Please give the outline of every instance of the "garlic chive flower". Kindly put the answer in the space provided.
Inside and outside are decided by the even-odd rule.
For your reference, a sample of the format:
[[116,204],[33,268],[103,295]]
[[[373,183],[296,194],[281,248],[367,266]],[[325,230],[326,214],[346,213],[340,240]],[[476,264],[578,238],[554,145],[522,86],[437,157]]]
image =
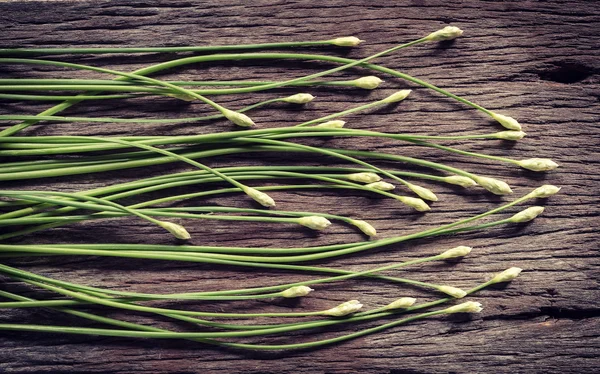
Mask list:
[[374,237],[377,233],[375,228],[371,225],[365,221],[361,220],[351,220],[350,223],[358,228],[365,234],[370,237]]
[[508,269],[494,276],[494,277],[488,282],[492,284],[505,282],[509,282],[516,278],[522,271],[522,269],[517,267],[512,267]]
[[463,257],[469,254],[472,250],[472,248],[467,246],[457,246],[459,247],[452,248],[439,255],[443,259],[450,259],[459,257]]
[[466,296],[467,294],[465,291],[459,288],[454,287],[450,286],[440,286],[436,289],[455,298],[462,298]]
[[533,171],[548,171],[556,169],[559,165],[550,159],[542,158],[532,158],[518,161],[517,164],[521,167]]
[[482,304],[478,302],[468,301],[470,302],[465,302],[445,309],[444,311],[449,314],[456,313],[478,313],[482,311]]
[[438,199],[436,195],[430,190],[426,188],[410,183],[406,186],[423,199],[431,201],[438,201]]
[[282,291],[281,296],[287,298],[291,298],[302,297],[307,295],[314,290],[309,287],[305,286],[294,286]]
[[331,40],[331,44],[338,46],[349,47],[353,47],[359,45],[359,44],[364,41],[356,37],[353,36],[349,37],[342,37],[336,38]]
[[255,125],[251,118],[246,115],[242,113],[237,112],[224,108],[222,108],[222,114],[228,119],[235,124],[242,127],[251,127]]
[[322,230],[326,228],[331,225],[330,221],[323,217],[317,216],[308,216],[304,217],[300,217],[298,220],[299,224],[312,229],[317,230]]
[[466,188],[467,187],[472,187],[477,185],[477,183],[472,179],[467,177],[454,175],[452,176],[448,176],[443,178],[445,182],[455,185],[458,185]]
[[512,216],[509,220],[510,222],[515,223],[519,223],[528,222],[534,219],[544,211],[544,207],[538,206],[534,206],[526,209]]
[[379,182],[370,183],[364,186],[374,189],[382,191],[390,191],[395,189],[394,185],[387,182],[381,181],[377,181]]
[[332,129],[343,128],[346,122],[341,120],[331,120],[333,121],[329,121],[319,124],[318,124],[313,127],[324,128],[330,128]]
[[357,300],[351,300],[341,304],[336,307],[330,309],[323,312],[324,315],[339,317],[354,313],[361,309],[364,306]]
[[387,103],[387,104],[399,102],[405,99],[409,96],[412,91],[413,90],[402,90],[395,93],[380,101],[383,103]]
[[561,188],[553,185],[544,185],[542,186],[537,188],[526,196],[528,198],[546,198],[551,196],[559,192]]
[[163,221],[159,221],[158,225],[170,232],[170,233],[178,239],[180,239],[187,240],[191,238],[191,236],[183,226],[171,222]]
[[396,300],[384,307],[384,309],[388,310],[401,309],[407,308],[413,305],[416,301],[416,299],[411,297],[404,297]]
[[384,81],[379,78],[380,77],[372,76],[366,76],[353,80],[352,82],[356,87],[364,89],[372,90],[378,87]]
[[246,186],[243,190],[245,193],[257,202],[263,206],[268,207],[274,207],[275,205],[275,201],[268,195],[267,194],[255,189],[251,187]]
[[488,177],[477,176],[473,178],[480,186],[493,193],[497,195],[501,195],[510,194],[513,192],[508,184],[500,180]]
[[441,41],[452,40],[457,38],[463,35],[463,30],[457,27],[453,26],[447,26],[442,29],[432,33],[425,38],[429,41]]
[[299,93],[282,99],[282,101],[289,103],[298,104],[305,104],[310,102],[315,98],[313,95],[306,93]]
[[431,210],[431,209],[428,204],[426,204],[423,200],[419,198],[415,198],[404,196],[397,196],[396,199],[409,206],[420,212],[423,212]]
[[498,132],[494,134],[497,139],[508,140],[519,140],[526,136],[526,133],[522,131],[515,131],[509,130],[511,131],[506,131]]
[[357,182],[366,183],[370,183],[377,182],[381,180],[381,178],[378,174],[370,172],[359,172],[361,173],[357,173],[349,174],[346,176],[349,180]]
[[510,130],[521,131],[522,129],[521,125],[518,122],[518,121],[511,117],[491,112],[491,117],[501,124],[504,127]]

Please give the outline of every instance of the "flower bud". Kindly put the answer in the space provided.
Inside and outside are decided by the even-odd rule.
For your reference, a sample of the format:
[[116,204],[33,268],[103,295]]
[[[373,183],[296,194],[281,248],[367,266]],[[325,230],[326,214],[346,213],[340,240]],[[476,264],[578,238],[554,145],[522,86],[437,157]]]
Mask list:
[[544,211],[544,207],[538,206],[534,206],[526,209],[512,216],[509,220],[513,223],[519,223],[528,222],[534,219]]
[[389,310],[398,309],[402,309],[407,308],[413,305],[416,301],[416,299],[411,297],[404,297],[396,300],[384,307],[384,309]]
[[313,95],[306,93],[299,93],[282,99],[281,100],[288,103],[299,104],[305,104],[310,102],[315,98]]
[[371,90],[376,88],[384,81],[379,78],[380,77],[372,76],[365,76],[367,77],[362,77],[354,80],[352,81],[354,85],[355,86],[359,88]]
[[357,182],[366,183],[370,183],[377,182],[381,180],[381,178],[378,174],[371,172],[360,172],[362,173],[357,173],[349,174],[346,176],[349,180]]
[[299,224],[312,229],[317,230],[322,230],[326,228],[331,225],[330,221],[323,217],[317,216],[304,216],[306,217],[301,217],[297,220]]
[[187,240],[191,238],[191,236],[183,226],[170,222],[165,221],[161,221],[157,224],[168,231],[174,236],[178,239],[180,239]]
[[501,195],[510,194],[513,192],[508,184],[500,180],[488,177],[477,176],[472,178],[481,186],[487,190],[497,195]]
[[413,90],[406,90],[402,90],[395,93],[380,101],[383,103],[387,103],[387,104],[399,102],[407,98],[412,91]]
[[311,291],[315,291],[309,287],[305,286],[301,285],[303,286],[294,286],[282,291],[281,296],[287,298],[293,298],[300,297],[308,295]]
[[275,201],[268,195],[267,194],[253,188],[246,186],[243,190],[245,193],[257,202],[263,206],[268,207],[274,207],[275,205]]
[[397,196],[396,199],[409,206],[420,212],[423,212],[431,210],[431,209],[422,199],[403,196]]
[[410,183],[406,186],[420,197],[423,199],[431,201],[438,201],[438,199],[436,195],[430,190],[426,188],[416,185]]
[[503,132],[498,132],[494,134],[496,138],[504,140],[519,140],[526,136],[526,133],[522,131],[501,131]]
[[330,41],[332,45],[347,47],[353,47],[359,45],[359,44],[364,41],[359,39],[360,38],[355,37],[351,36],[353,37],[341,37],[333,39]]
[[336,307],[330,309],[323,312],[324,315],[326,315],[338,317],[345,316],[349,314],[353,313],[361,309],[363,305],[357,300],[351,300],[341,304]]
[[553,185],[544,185],[542,186],[537,188],[527,195],[526,197],[531,198],[546,198],[551,196],[559,192],[561,188]]
[[457,185],[464,187],[470,187],[475,186],[478,184],[472,179],[467,177],[454,175],[452,176],[448,176],[443,178],[445,182],[452,184]]
[[453,248],[446,251],[439,255],[443,259],[450,259],[459,257],[463,257],[469,254],[472,250],[472,248],[467,246],[460,246]]
[[341,120],[331,120],[333,121],[329,121],[319,124],[318,124],[313,127],[324,128],[330,128],[332,129],[343,128],[346,122]]
[[494,276],[494,277],[488,282],[492,284],[512,281],[514,279],[522,272],[522,269],[517,267],[512,267],[508,269]]
[[521,125],[518,122],[518,121],[511,117],[499,114],[493,113],[492,111],[491,117],[501,124],[504,127],[510,130],[521,131],[522,129]]
[[228,119],[235,124],[242,127],[251,127],[255,125],[251,118],[242,113],[237,112],[224,108],[222,110],[222,114]]
[[557,168],[559,165],[550,159],[542,158],[532,158],[518,161],[518,165],[523,168],[533,171],[549,171]]
[[465,302],[448,308],[444,310],[445,312],[449,314],[454,313],[478,313],[482,311],[482,304],[478,302],[468,301],[470,302]]
[[455,298],[462,298],[466,296],[467,294],[465,291],[459,288],[454,287],[450,286],[440,286],[436,289]]
[[350,223],[358,228],[365,234],[370,237],[372,237],[376,236],[376,229],[371,225],[365,221],[361,220],[351,220]]
[[462,30],[457,27],[451,26],[447,26],[442,29],[432,33],[425,38],[429,41],[441,41],[452,40],[459,37],[463,34],[463,30]]
[[377,181],[379,182],[370,183],[364,186],[366,187],[382,191],[390,191],[395,189],[395,185],[382,181]]

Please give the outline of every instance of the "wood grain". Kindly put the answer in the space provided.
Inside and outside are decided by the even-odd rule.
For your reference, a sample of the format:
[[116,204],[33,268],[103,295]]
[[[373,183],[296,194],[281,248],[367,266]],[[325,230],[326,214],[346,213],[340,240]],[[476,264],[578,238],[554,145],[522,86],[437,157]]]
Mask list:
[[[471,317],[431,319],[314,351],[266,353],[240,352],[185,342],[29,334],[0,333],[0,371],[10,373],[50,372],[131,373],[287,373],[390,373],[469,372],[564,373],[595,372],[600,365],[600,306],[598,244],[599,147],[599,11],[594,2],[412,1],[408,2],[360,1],[256,1],[244,4],[228,1],[101,1],[43,2],[17,1],[0,4],[0,42],[2,47],[211,45],[327,38],[352,34],[368,41],[358,49],[324,49],[328,54],[361,58],[450,24],[464,28],[465,36],[454,43],[414,47],[380,59],[376,62],[423,79],[489,108],[518,118],[529,136],[516,144],[491,141],[447,142],[465,149],[514,158],[550,157],[562,167],[544,175],[521,171],[513,167],[392,142],[367,139],[317,141],[312,144],[342,145],[441,160],[445,163],[507,180],[519,196],[545,182],[563,187],[560,194],[546,201],[544,215],[529,224],[404,244],[319,263],[358,270],[432,254],[456,245],[473,245],[474,253],[458,263],[420,266],[400,274],[406,277],[467,288],[512,265],[524,268],[523,276],[508,286],[483,291],[472,298],[485,304],[483,314]],[[402,87],[415,90],[409,99],[399,105],[345,118],[352,128],[435,134],[498,132],[500,128],[479,113],[431,91],[383,75],[386,84],[374,91],[307,89],[319,99],[302,109],[281,105],[251,113],[260,127],[290,125],[384,97]],[[34,258],[9,262],[45,275],[91,285],[144,292],[173,292],[271,284],[307,278],[296,274],[162,262],[74,257],[70,258]],[[469,191],[423,182],[441,197],[430,213],[419,215],[402,206],[364,194],[309,191],[272,193],[281,209],[326,212],[359,217],[373,223],[384,238],[472,216],[513,198],[496,198],[476,188]],[[320,235],[282,225],[193,222],[186,223],[195,244],[297,246],[360,240],[361,236],[341,224]],[[439,295],[374,281],[356,280],[317,288],[315,294],[297,303],[275,301],[198,305],[207,310],[226,308],[282,311],[301,307],[311,311],[357,297],[370,308],[404,295],[432,301]],[[22,243],[87,242],[172,243],[159,229],[133,219],[72,225],[11,242]],[[288,61],[280,63],[253,61],[195,65],[160,76],[182,79],[272,79],[296,77],[331,66],[325,63]],[[143,117],[157,118],[208,113],[206,106],[153,98],[78,105],[65,112],[71,115]],[[25,135],[193,134],[231,128],[224,120],[205,125],[176,126],[45,123],[26,129]],[[75,191],[188,168],[177,163],[151,168],[3,184],[3,188],[39,188]],[[128,71],[171,58],[163,54],[150,55],[65,57],[61,59]],[[314,157],[298,159],[298,154],[238,156],[206,160],[210,165],[285,164],[336,164],[335,160]],[[0,321],[88,325],[48,310],[3,311]],[[87,72],[4,65],[1,77],[103,77]],[[284,89],[259,94],[216,97],[221,104],[234,108],[298,90]],[[49,106],[2,101],[0,113],[36,113]],[[252,206],[242,195],[188,203]],[[314,337],[295,335],[254,341],[293,342]],[[359,325],[322,331],[326,337],[363,328]],[[370,74],[362,68],[335,75],[346,78]],[[25,289],[3,278],[1,289]],[[392,168],[411,168],[403,164],[379,163]],[[148,321],[144,315],[134,315],[129,320]]]

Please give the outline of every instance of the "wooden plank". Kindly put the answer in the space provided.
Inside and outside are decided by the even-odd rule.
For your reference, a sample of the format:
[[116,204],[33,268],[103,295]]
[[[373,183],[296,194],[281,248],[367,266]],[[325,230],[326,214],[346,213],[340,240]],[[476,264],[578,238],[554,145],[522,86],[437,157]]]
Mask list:
[[[329,54],[361,58],[450,24],[463,28],[466,36],[451,44],[419,46],[379,59],[378,63],[422,78],[491,109],[519,118],[529,136],[514,145],[501,142],[448,142],[465,149],[514,158],[551,157],[562,167],[543,176],[510,167],[386,141],[363,139],[318,141],[313,144],[346,145],[356,149],[375,149],[431,159],[441,157],[444,163],[495,176],[510,182],[516,197],[545,182],[564,187],[560,194],[545,202],[546,212],[531,224],[393,246],[384,249],[324,262],[328,266],[363,269],[435,253],[459,244],[474,246],[473,254],[456,264],[428,265],[393,274],[467,288],[512,265],[526,269],[521,277],[511,285],[483,291],[473,298],[486,306],[481,316],[442,318],[415,323],[319,350],[290,353],[245,353],[178,341],[158,341],[30,334],[0,333],[0,372],[182,373],[209,372],[284,373],[342,373],[360,370],[367,373],[485,372],[594,372],[600,363],[600,302],[597,234],[599,185],[598,110],[600,63],[597,59],[599,14],[594,2],[485,2],[428,0],[398,3],[349,1],[295,2],[254,1],[251,5],[230,1],[39,2],[19,1],[0,4],[0,42],[3,47],[203,45],[314,39],[353,34],[368,42],[354,50],[325,49]],[[430,91],[384,75],[385,85],[374,91],[309,89],[319,99],[303,109],[284,106],[256,111],[252,116],[261,127],[289,125],[381,98],[403,87],[415,90],[409,99],[400,105],[346,118],[350,127],[388,131],[451,134],[463,131],[485,133],[500,129],[480,114]],[[88,258],[12,260],[17,265],[52,277],[93,285],[146,292],[205,290],[240,285],[262,285],[307,278],[283,272],[262,272],[187,264]],[[356,193],[284,192],[272,193],[281,209],[309,210],[357,216],[375,224],[382,238],[407,233],[485,211],[513,197],[496,198],[477,189],[468,192],[424,182],[441,198],[426,215],[415,215],[399,204]],[[194,244],[298,246],[361,240],[361,236],[341,224],[320,235],[282,225],[188,222]],[[248,308],[281,311],[299,307],[314,310],[356,297],[371,308],[403,295],[435,300],[435,294],[373,281],[357,280],[317,288],[317,292],[296,304],[276,301],[200,305],[208,310]],[[74,225],[14,241],[20,243],[90,242],[173,243],[161,230],[133,219]],[[191,66],[160,77],[187,79],[264,79],[297,77],[331,65],[311,62],[234,62]],[[71,115],[167,117],[173,114],[198,115],[209,112],[202,104],[185,104],[165,99],[137,99],[124,102],[79,105],[66,112]],[[86,134],[190,134],[231,128],[223,120],[200,128],[196,125],[126,127],[108,124],[43,124],[23,132],[32,135]],[[154,168],[3,184],[3,188],[42,188],[74,191],[187,168],[174,164]],[[62,58],[128,71],[172,57],[163,55]],[[298,160],[296,154],[269,156],[230,157],[210,160],[210,165],[336,163],[316,157]],[[103,77],[92,73],[5,65],[1,77]],[[24,320],[52,324],[87,324],[43,309],[20,312],[4,311],[0,321]],[[287,89],[260,94],[218,97],[219,102],[233,108],[297,90]],[[1,113],[37,113],[48,105],[1,102]],[[208,204],[252,206],[242,195],[201,201]],[[364,325],[322,332],[327,338]],[[349,77],[370,74],[360,68],[337,76]],[[2,279],[2,289],[14,289],[15,284]],[[148,321],[144,316],[134,315],[131,320]],[[291,342],[285,338],[268,341]],[[315,339],[299,335],[298,340]]]

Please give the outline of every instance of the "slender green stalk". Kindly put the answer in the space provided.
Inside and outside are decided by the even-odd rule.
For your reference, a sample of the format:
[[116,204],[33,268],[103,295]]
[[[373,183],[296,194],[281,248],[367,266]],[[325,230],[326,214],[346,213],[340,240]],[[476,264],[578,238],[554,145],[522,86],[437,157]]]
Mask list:
[[[101,79],[56,79],[20,78],[0,79],[0,85],[78,85],[114,85],[125,86],[139,84],[146,84],[146,82],[105,80]],[[276,81],[261,81],[236,80],[232,81],[164,81],[168,83],[179,86],[255,86],[276,83]],[[288,86],[335,86],[356,87],[356,80],[344,80],[342,81],[310,81],[295,83]]]
[[92,47],[81,48],[79,47],[69,48],[8,48],[0,49],[0,55],[5,56],[13,56],[18,55],[22,56],[41,55],[76,54],[134,53],[163,53],[186,52],[203,52],[243,50],[262,49],[291,48],[309,46],[335,46],[335,39],[328,40],[289,42],[263,43],[210,46],[189,46],[167,47]]
[[[78,100],[102,100],[125,99],[138,97],[142,97],[142,95],[121,94],[105,95],[88,96],[84,95],[73,96],[63,95],[40,95],[18,94],[8,94],[0,93],[0,99],[14,100],[37,101],[61,101],[77,99]],[[31,119],[31,117],[37,117],[35,116],[23,116],[28,118],[10,118],[13,117],[9,115],[5,119],[12,120],[16,120]]]

